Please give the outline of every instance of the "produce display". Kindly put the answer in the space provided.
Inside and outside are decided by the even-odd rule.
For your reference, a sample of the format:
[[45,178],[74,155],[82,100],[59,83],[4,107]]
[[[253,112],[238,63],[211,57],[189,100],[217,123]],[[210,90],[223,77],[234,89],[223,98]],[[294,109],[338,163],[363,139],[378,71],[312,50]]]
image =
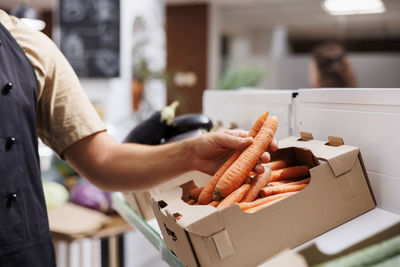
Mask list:
[[400,266],[400,234],[388,240],[383,241],[379,243],[360,250],[354,252],[336,259],[320,264],[314,266],[316,267],[328,267],[339,266],[343,267],[362,266],[372,266],[379,267]]
[[61,184],[56,182],[50,181],[43,181],[43,188],[45,199],[47,209],[50,209],[55,208],[62,205],[63,204],[68,201],[69,195],[69,194],[66,188]]
[[111,194],[108,192],[104,192],[97,187],[90,183],[85,181],[83,181],[72,188],[70,192],[70,201],[75,204],[107,213],[112,211],[111,202]]
[[204,188],[200,187],[192,189],[189,196],[188,204],[193,205],[210,205],[215,207],[219,210],[227,208],[237,203],[241,209],[246,212],[251,213],[291,196],[305,188],[310,181],[309,174],[309,166],[293,164],[287,160],[277,160],[263,165],[265,171],[261,174],[254,174],[252,170],[262,155],[268,148],[273,139],[277,128],[278,122],[277,117],[268,117],[268,112],[265,112],[257,119],[248,135],[254,139],[252,144],[245,149],[235,151],[231,157],[226,161],[214,175]]
[[[126,142],[153,145],[158,145],[166,142],[189,137],[189,135],[183,135],[191,132],[191,136],[195,130],[203,129],[208,131],[213,127],[211,120],[206,116],[202,114],[187,114],[175,117],[175,113],[179,103],[175,100],[172,104],[159,111],[157,111],[149,118],[138,125],[128,134],[124,140]],[[175,137],[180,136],[179,139]]]

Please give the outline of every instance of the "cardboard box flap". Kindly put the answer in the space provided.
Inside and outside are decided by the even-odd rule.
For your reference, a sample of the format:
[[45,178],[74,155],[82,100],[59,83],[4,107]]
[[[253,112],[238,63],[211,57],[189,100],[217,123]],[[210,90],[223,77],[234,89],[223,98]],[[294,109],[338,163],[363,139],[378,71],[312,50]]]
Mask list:
[[[227,223],[226,218],[237,218],[244,215],[244,213],[237,204],[230,207],[219,211],[215,208],[213,208],[214,212],[213,212],[212,216],[207,216],[196,222],[186,227],[187,231],[206,237],[213,235],[219,232],[224,230]],[[207,225],[207,227],[203,226]]]
[[204,205],[206,206],[197,206],[193,208],[191,212],[200,213],[202,212],[197,208],[206,207],[213,210],[212,211],[212,212],[207,214],[203,213],[202,215],[202,219],[187,225],[185,228],[187,231],[201,236],[208,237],[223,230],[224,228],[224,224],[223,222],[218,215],[218,212],[216,208],[210,206]]
[[[175,187],[168,191],[160,193],[160,194],[152,197],[153,201],[158,202],[161,210],[164,215],[176,218],[179,214],[180,219],[177,220],[177,224],[188,231],[206,237],[223,230],[223,223],[219,220],[217,215],[218,213],[217,209],[211,206],[205,205],[200,205],[192,206],[184,202],[181,198],[183,191],[181,187]],[[203,227],[205,221],[213,227]],[[166,206],[162,207],[161,203],[165,203]]]
[[324,141],[312,140],[304,141],[296,137],[289,137],[279,141],[279,148],[296,147],[307,149],[311,150],[314,155],[320,160],[327,161],[332,169],[336,177],[340,176],[347,172],[351,170],[355,163],[358,158],[359,152],[359,148],[351,146],[345,145],[340,145],[336,146],[330,145]]
[[212,236],[213,240],[218,252],[220,259],[224,259],[234,254],[235,251],[228,233],[227,231],[222,231]]

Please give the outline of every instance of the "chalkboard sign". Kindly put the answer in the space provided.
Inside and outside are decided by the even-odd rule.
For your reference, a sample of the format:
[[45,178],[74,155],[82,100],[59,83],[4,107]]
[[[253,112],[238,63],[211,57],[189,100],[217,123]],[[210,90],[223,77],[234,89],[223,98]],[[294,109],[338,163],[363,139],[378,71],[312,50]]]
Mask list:
[[60,40],[61,49],[79,77],[119,77],[120,67],[120,4],[118,0],[60,0],[59,6],[61,39]]

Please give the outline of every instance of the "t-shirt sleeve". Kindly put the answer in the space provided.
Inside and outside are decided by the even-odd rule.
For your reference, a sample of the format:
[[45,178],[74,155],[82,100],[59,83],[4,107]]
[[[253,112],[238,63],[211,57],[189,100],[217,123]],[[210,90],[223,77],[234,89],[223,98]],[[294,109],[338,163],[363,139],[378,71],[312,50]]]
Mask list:
[[39,100],[38,105],[37,127],[39,136],[45,144],[52,148],[58,155],[62,156],[63,151],[69,146],[82,139],[97,132],[106,130],[106,126],[102,121],[83,90],[79,80],[69,63],[61,52],[53,42],[46,36],[40,32],[28,29],[20,22],[15,25],[11,33],[22,48],[33,66],[36,74],[39,88],[38,93]]

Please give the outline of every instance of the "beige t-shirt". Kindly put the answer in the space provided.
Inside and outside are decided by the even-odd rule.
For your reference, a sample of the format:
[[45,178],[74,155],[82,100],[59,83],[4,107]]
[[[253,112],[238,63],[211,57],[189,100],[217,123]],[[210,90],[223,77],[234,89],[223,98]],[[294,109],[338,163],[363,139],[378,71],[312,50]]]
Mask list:
[[70,145],[92,134],[106,129],[105,125],[101,120],[83,90],[78,78],[69,63],[57,47],[47,36],[40,32],[31,29],[16,18],[9,15],[0,9],[0,22],[11,34],[23,50],[34,68],[37,79],[38,91],[38,110],[37,127],[39,136],[45,144],[49,146],[59,155]]

